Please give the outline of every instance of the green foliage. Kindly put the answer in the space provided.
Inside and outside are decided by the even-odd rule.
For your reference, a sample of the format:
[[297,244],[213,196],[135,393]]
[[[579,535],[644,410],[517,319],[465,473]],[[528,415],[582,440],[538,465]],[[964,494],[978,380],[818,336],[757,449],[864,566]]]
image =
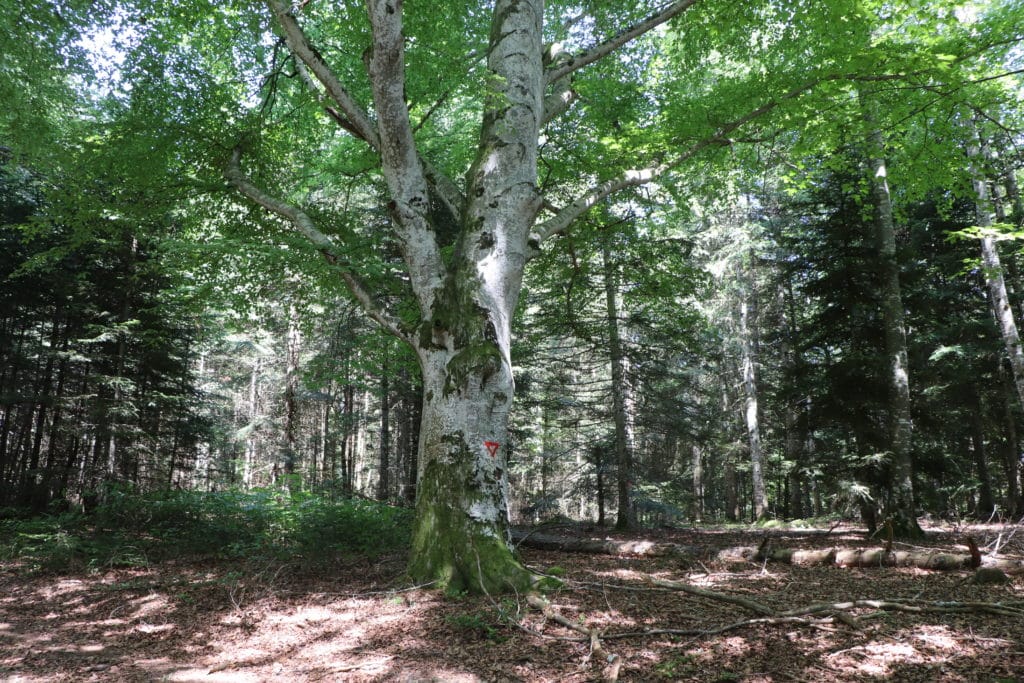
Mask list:
[[262,490],[246,493],[231,490],[222,492],[168,491],[140,495],[120,487],[106,493],[106,500],[91,517],[75,513],[0,521],[0,558],[22,561],[32,570],[67,571],[124,566],[142,566],[168,558],[197,556],[234,559],[265,557],[302,561],[314,564],[327,562],[340,555],[355,553],[371,555],[407,546],[411,513],[407,510],[360,500],[331,501],[311,495],[288,496],[278,491]]
[[674,679],[694,675],[698,670],[698,665],[696,657],[691,654],[684,654],[675,656],[658,663],[654,669],[655,673],[661,678]]
[[445,621],[458,631],[466,640],[484,640],[497,644],[504,642],[508,639],[507,626],[517,613],[517,605],[513,600],[505,599],[500,604],[496,603],[489,607],[484,607],[471,611],[463,612],[446,616]]
[[446,616],[445,620],[464,636],[474,640],[486,640],[497,643],[503,642],[506,638],[500,635],[499,631],[492,622],[488,615],[477,611]]

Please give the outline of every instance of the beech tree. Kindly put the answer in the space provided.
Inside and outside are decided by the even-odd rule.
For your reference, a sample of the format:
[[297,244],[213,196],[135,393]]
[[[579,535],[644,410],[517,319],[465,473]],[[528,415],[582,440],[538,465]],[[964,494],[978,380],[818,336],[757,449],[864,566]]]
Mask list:
[[[651,154],[653,165],[604,180],[592,172],[593,186],[578,182],[562,189],[575,194],[559,208],[545,195],[538,174],[544,130],[571,107],[579,94],[573,87],[573,76],[690,9],[697,0],[677,0],[604,39],[596,38],[604,26],[633,18],[603,6],[594,16],[546,13],[542,3],[531,0],[497,0],[491,13],[489,35],[483,48],[483,96],[474,152],[461,187],[427,156],[416,135],[429,111],[415,124],[410,115],[407,47],[416,36],[406,34],[401,0],[368,0],[369,46],[363,53],[373,108],[328,60],[300,8],[269,0],[276,30],[292,55],[296,73],[307,81],[330,119],[373,151],[385,183],[385,203],[417,308],[403,319],[378,305],[378,299],[313,215],[295,202],[268,191],[246,172],[247,140],[232,148],[224,175],[241,194],[288,223],[340,267],[338,272],[371,319],[415,349],[423,376],[424,400],[420,439],[417,514],[409,572],[415,578],[457,589],[493,591],[526,587],[533,577],[513,556],[506,542],[508,417],[514,390],[510,357],[511,323],[522,285],[524,267],[546,241],[564,231],[596,203],[616,193],[651,182],[705,148],[725,143],[727,134],[778,105],[769,94],[761,107],[717,126],[669,160],[662,149]],[[581,46],[571,51],[545,39],[555,34]],[[545,30],[545,19],[562,21],[563,27]],[[643,55],[622,58],[622,69]],[[783,95],[791,99],[808,86],[802,86]],[[459,8],[473,16],[480,7]]]

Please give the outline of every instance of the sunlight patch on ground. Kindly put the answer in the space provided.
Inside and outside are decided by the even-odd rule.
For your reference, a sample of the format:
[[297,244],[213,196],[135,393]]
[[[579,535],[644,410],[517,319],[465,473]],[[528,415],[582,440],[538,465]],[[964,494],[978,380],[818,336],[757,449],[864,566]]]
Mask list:
[[623,568],[603,571],[590,572],[591,575],[598,578],[615,579],[622,581],[639,582],[645,582],[651,574],[643,572]]
[[927,659],[912,645],[902,643],[884,642],[873,642],[866,645],[845,649],[828,655],[825,660],[837,673],[854,671],[861,675],[880,677],[892,675],[894,666],[905,664],[921,664]]
[[391,641],[404,632],[415,633],[423,612],[432,608],[428,601],[410,603],[406,601],[350,598],[323,605],[300,607],[290,611],[272,614],[262,619],[254,618],[247,612],[236,612],[223,618],[220,623],[231,630],[239,629],[231,646],[209,656],[205,663],[214,673],[238,670],[274,670],[274,678],[282,680],[330,679],[343,680],[349,676],[372,677],[386,675],[395,665],[396,656],[386,651],[377,650],[377,643]]
[[132,619],[143,619],[158,614],[163,614],[171,609],[171,603],[167,596],[158,594],[151,594],[143,597],[134,599],[129,602],[134,609],[129,618]]
[[915,630],[911,637],[934,650],[959,650],[962,646],[946,626],[923,626]]
[[98,643],[90,643],[78,646],[78,651],[87,653],[91,653],[102,652],[107,648],[103,645]]
[[872,642],[828,654],[824,659],[836,673],[854,671],[863,676],[884,677],[894,675],[897,666],[928,664],[935,669],[936,675],[940,674],[945,663],[955,658],[974,657],[980,654],[978,648],[965,644],[963,637],[958,637],[955,631],[944,625],[921,625],[901,632],[890,640]]

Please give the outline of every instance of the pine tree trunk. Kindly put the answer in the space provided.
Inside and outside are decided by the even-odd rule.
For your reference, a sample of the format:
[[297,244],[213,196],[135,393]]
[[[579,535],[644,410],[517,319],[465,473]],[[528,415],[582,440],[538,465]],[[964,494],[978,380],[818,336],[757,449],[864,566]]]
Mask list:
[[989,519],[995,510],[995,506],[984,440],[983,416],[981,398],[973,387],[970,391],[971,395],[971,411],[969,420],[971,431],[971,448],[977,476],[979,481],[978,502],[975,513],[980,518]]
[[284,487],[290,490],[297,484],[294,480],[298,455],[297,442],[297,434],[299,417],[298,394],[300,375],[300,361],[301,335],[296,307],[292,304],[289,308],[286,338],[286,361],[285,384],[283,399],[285,413],[284,417],[283,440],[278,465],[275,469],[283,475]]
[[704,504],[704,489],[703,454],[699,445],[693,444],[691,454],[691,468],[692,472],[693,496],[691,507],[691,520],[695,523],[699,523],[703,521]]
[[1015,401],[1013,395],[1013,388],[1005,370],[1003,362],[1000,360],[998,372],[1002,391],[1003,424],[1005,439],[1005,445],[1003,451],[1003,461],[1007,485],[1006,509],[1012,515],[1021,514],[1024,510],[1024,502],[1021,495],[1021,477],[1024,473],[1021,468],[1019,439],[1017,429],[1017,417],[1014,409]]

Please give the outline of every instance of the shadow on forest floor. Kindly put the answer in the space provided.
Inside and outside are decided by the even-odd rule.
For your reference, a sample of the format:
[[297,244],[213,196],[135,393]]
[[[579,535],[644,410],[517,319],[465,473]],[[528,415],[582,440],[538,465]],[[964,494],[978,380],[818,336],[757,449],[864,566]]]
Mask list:
[[[7,681],[357,681],[598,681],[604,664],[591,655],[591,643],[514,597],[445,599],[434,590],[398,590],[404,559],[394,555],[371,560],[352,558],[313,572],[293,564],[167,561],[148,568],[57,575],[34,573],[15,563],[0,564],[0,679]],[[754,623],[721,633],[700,635],[643,634],[656,629],[707,631],[756,617],[744,605],[656,587],[651,579],[672,581],[753,600],[778,612],[822,602],[872,598],[916,605],[947,603],[999,603],[1014,611],[1024,606],[1024,576],[1007,585],[972,585],[969,570],[940,572],[899,568],[848,569],[752,563],[681,563],[678,559],[591,555],[525,550],[523,559],[538,571],[557,569],[567,587],[548,595],[552,608],[572,623],[599,630],[606,651],[621,658],[620,680],[723,681],[1014,681],[1024,679],[1024,619],[972,612],[848,610],[857,622],[823,619],[808,623]],[[760,531],[660,530],[635,536],[677,543],[721,547],[757,543]],[[830,534],[800,530],[772,532],[785,542],[806,547],[869,545],[853,529],[841,528]],[[969,529],[981,546],[1000,540],[1004,552],[1022,554],[1024,527],[994,525]],[[950,529],[932,529],[923,545],[953,548],[961,538]]]

